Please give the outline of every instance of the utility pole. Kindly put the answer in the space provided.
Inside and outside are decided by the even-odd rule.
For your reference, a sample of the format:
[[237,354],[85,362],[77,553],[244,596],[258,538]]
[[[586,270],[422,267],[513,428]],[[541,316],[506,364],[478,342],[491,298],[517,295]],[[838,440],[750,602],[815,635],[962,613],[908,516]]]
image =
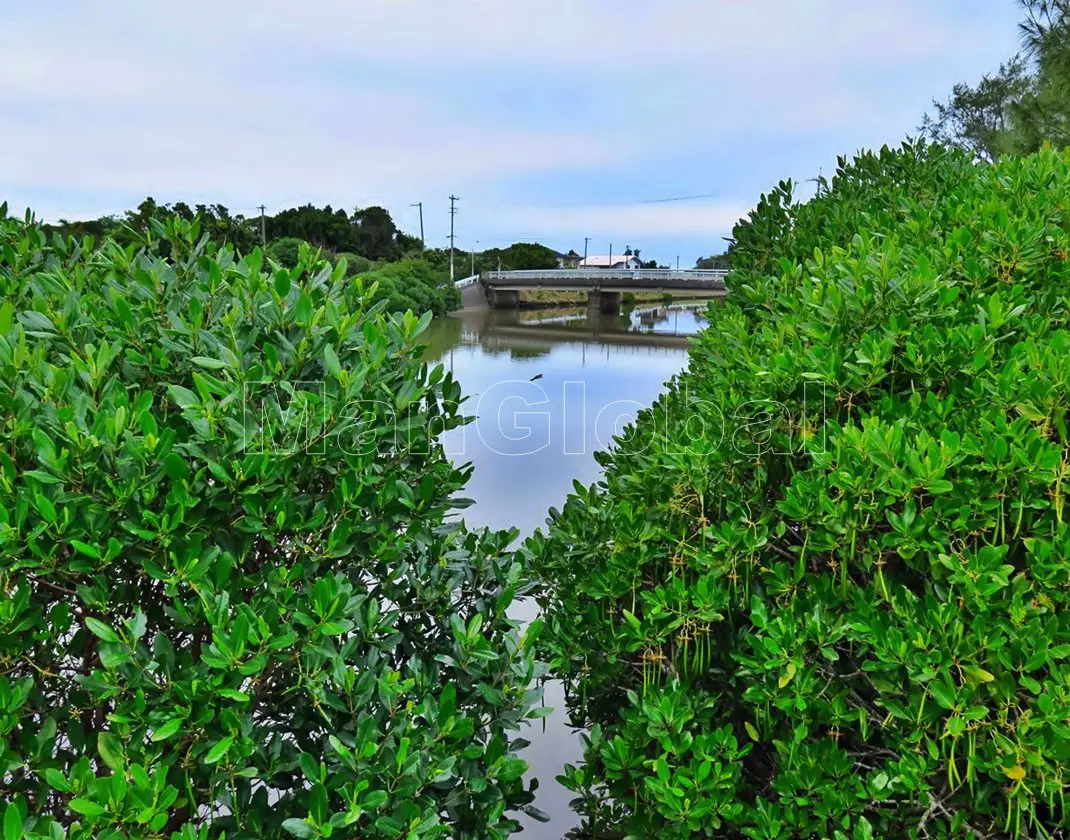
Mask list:
[[612,242],[610,242],[609,247],[609,257],[608,264],[607,268],[611,269],[613,266],[613,262],[612,257],[613,249]]
[[454,219],[456,212],[455,203],[459,198],[451,194],[449,198],[450,202],[450,275],[451,283],[455,281],[455,256],[454,258],[455,244]]
[[591,237],[585,237],[584,244],[584,258],[583,267],[588,267],[586,263],[588,256],[588,245]]
[[409,206],[419,207],[420,232],[421,244],[421,248],[423,251],[426,247],[424,232],[424,227],[422,205],[422,200]]
[[260,210],[261,234],[262,245],[266,245],[266,236],[265,205],[261,204],[258,208]]
[[822,178],[823,168],[819,168],[819,176],[816,178],[810,178],[806,180],[809,182],[814,182],[816,185],[816,191],[815,189],[816,196],[821,197],[821,192]]
[[680,257],[678,254],[676,257],[676,270],[679,271],[680,269]]
[[474,248],[471,254],[471,265],[470,276],[475,276],[474,264],[475,266],[475,254],[478,247],[479,242],[480,241],[476,240]]

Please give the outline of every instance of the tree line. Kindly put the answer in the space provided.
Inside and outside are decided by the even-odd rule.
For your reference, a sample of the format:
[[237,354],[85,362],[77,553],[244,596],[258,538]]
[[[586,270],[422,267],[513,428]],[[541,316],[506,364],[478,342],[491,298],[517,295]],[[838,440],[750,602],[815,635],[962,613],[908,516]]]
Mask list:
[[[344,259],[349,277],[363,276],[367,285],[378,284],[378,297],[387,299],[389,311],[430,311],[440,316],[460,305],[460,298],[451,281],[449,248],[425,248],[421,239],[400,229],[388,210],[377,205],[348,211],[328,205],[321,208],[308,204],[256,218],[233,213],[223,204],[160,203],[148,196],[133,211],[81,221],[60,220],[43,228],[50,233],[79,238],[89,235],[100,241],[108,237],[125,246],[143,243],[154,222],[165,224],[172,219],[199,223],[199,231],[218,246],[231,245],[238,254],[249,254],[262,243],[267,257],[289,270],[298,265],[306,248],[320,252],[336,265]],[[454,249],[455,277],[464,277],[473,271],[557,268],[559,253],[540,243],[518,242],[503,248],[493,248],[478,253]]]
[[253,218],[233,213],[221,204],[189,204],[180,201],[172,204],[161,204],[149,196],[134,209],[120,216],[110,215],[87,221],[60,221],[48,228],[61,233],[79,236],[90,234],[98,237],[109,236],[122,244],[136,240],[150,225],[152,219],[163,220],[169,217],[178,217],[186,221],[201,218],[201,231],[214,240],[231,244],[240,253],[247,253],[263,242],[268,245],[286,239],[301,240],[331,254],[355,254],[372,261],[398,261],[422,249],[420,238],[401,231],[387,210],[379,205],[355,209],[351,212],[328,205],[321,208],[309,204],[283,210],[276,214]]
[[[333,258],[344,256],[353,275],[373,269],[378,264],[418,259],[428,262],[438,271],[448,271],[450,252],[447,248],[426,248],[421,239],[400,229],[388,210],[378,205],[352,210],[307,204],[260,217],[235,214],[222,204],[159,203],[149,196],[133,210],[82,221],[60,220],[43,228],[66,236],[112,238],[125,246],[139,240],[154,219],[161,221],[174,216],[186,221],[201,220],[201,231],[219,244],[230,244],[242,255],[265,243],[268,256],[288,267],[295,266],[300,245],[306,242]],[[492,270],[533,270],[558,268],[560,256],[556,250],[537,242],[520,242],[479,251],[453,249],[456,277]],[[696,268],[728,268],[731,257],[729,253],[698,259]],[[643,268],[668,268],[654,259],[642,260],[640,249],[627,248],[623,255],[640,258]],[[574,250],[567,256],[580,257]]]
[[[426,260],[438,270],[448,269],[450,252],[447,248],[426,249],[421,239],[400,229],[388,210],[380,206],[357,208],[351,212],[327,205],[322,208],[307,204],[260,217],[249,217],[233,213],[222,204],[159,203],[149,196],[134,209],[119,215],[107,215],[87,221],[70,221],[63,219],[44,228],[63,235],[109,237],[124,245],[138,241],[154,219],[162,222],[171,216],[190,221],[200,217],[202,233],[221,244],[229,242],[240,254],[249,253],[256,245],[265,244],[269,255],[290,266],[296,263],[298,249],[304,241],[332,256],[345,255],[350,264],[367,270],[372,264],[394,262],[416,258]],[[559,254],[541,243],[518,242],[505,247],[492,248],[477,252],[454,248],[454,261],[458,276],[465,276],[472,270],[532,270],[558,267]],[[650,267],[656,267],[656,261],[650,261]]]

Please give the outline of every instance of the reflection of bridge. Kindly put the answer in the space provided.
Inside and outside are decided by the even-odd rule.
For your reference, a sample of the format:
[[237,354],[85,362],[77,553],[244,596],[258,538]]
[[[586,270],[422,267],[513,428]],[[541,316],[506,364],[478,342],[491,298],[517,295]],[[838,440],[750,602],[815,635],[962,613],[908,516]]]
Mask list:
[[595,330],[578,330],[573,328],[516,324],[517,325],[500,325],[495,328],[495,334],[512,339],[528,339],[543,342],[567,342],[603,345],[611,344],[637,347],[641,346],[687,348],[694,336],[649,332],[625,332],[618,330],[599,331]]
[[[616,312],[620,304],[620,295],[627,292],[654,293],[700,297],[715,297],[726,295],[724,279],[728,272],[723,270],[621,269],[555,269],[520,271],[489,271],[478,276],[490,306],[497,308],[519,307],[520,292],[531,290],[580,291],[589,293],[589,306],[603,312]],[[475,278],[467,278],[460,283],[473,283]]]

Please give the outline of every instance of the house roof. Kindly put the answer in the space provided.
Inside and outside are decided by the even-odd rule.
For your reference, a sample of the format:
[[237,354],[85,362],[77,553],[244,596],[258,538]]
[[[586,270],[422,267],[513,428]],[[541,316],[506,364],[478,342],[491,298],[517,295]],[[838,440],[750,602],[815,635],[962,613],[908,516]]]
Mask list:
[[625,264],[632,259],[639,259],[633,256],[616,255],[610,256],[606,255],[604,256],[588,256],[586,260],[580,262],[581,267],[611,268],[616,266]]

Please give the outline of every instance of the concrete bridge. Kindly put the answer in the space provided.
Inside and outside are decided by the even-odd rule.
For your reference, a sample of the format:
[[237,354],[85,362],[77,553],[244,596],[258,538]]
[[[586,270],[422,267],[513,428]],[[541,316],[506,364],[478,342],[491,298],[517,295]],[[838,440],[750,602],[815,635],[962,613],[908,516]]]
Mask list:
[[519,306],[521,292],[537,289],[588,292],[590,307],[602,312],[615,312],[619,310],[621,294],[626,292],[668,294],[692,297],[718,297],[726,294],[724,279],[728,272],[723,270],[623,269],[595,269],[582,268],[517,271],[492,271],[457,282],[458,287],[480,283],[491,308],[514,308]]

